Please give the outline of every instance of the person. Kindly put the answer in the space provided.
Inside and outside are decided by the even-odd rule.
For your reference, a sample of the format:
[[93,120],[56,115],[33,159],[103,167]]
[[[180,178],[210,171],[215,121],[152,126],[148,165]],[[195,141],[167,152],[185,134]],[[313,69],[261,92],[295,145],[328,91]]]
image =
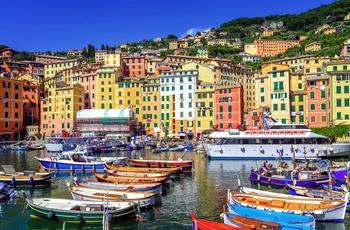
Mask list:
[[74,174],[74,182],[77,186],[77,176],[78,175]]

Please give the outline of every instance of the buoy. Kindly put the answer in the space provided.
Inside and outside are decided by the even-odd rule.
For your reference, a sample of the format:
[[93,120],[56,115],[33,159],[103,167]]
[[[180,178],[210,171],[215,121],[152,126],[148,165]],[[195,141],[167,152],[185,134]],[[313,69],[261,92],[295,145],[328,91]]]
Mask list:
[[54,212],[51,210],[52,211],[48,212],[47,217],[53,219],[54,215]]
[[14,187],[16,183],[16,179],[13,177],[12,176],[11,185],[14,185]]
[[29,184],[30,182],[30,185],[34,186],[34,181],[33,177],[30,177]]
[[53,161],[54,161],[54,156],[52,156],[54,155],[50,156],[50,160]]

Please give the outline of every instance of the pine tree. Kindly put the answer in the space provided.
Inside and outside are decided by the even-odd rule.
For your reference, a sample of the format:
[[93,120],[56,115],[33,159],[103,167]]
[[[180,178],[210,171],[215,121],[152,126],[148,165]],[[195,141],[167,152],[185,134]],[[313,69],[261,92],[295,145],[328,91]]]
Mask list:
[[101,50],[105,50],[105,47],[103,43],[101,46]]

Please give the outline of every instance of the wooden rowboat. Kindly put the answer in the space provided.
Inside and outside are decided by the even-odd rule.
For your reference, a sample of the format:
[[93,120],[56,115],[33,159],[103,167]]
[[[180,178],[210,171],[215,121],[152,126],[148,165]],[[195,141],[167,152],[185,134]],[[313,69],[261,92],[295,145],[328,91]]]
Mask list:
[[78,186],[92,188],[98,188],[107,190],[115,190],[133,192],[147,192],[154,193],[157,195],[161,195],[162,193],[162,183],[139,184],[130,184],[112,183],[104,182],[88,181],[85,180],[81,181],[75,181],[75,184]]
[[74,200],[97,201],[106,201],[104,200],[113,201],[119,201],[139,203],[140,207],[144,207],[151,206],[155,204],[155,193],[134,192],[120,191],[90,188],[78,186],[71,187],[69,183],[67,183],[68,190],[70,191]]
[[230,226],[237,227],[241,229],[268,229],[289,230],[313,230],[314,228],[312,227],[293,224],[286,224],[282,225],[278,223],[274,222],[266,221],[258,219],[250,218],[248,218],[244,216],[234,215],[230,215],[226,213],[226,214],[223,215],[224,219],[224,223]]
[[138,177],[136,178],[143,177],[156,178],[169,177],[170,173],[146,173],[140,172],[142,173],[134,172],[126,172],[114,170],[107,170],[109,169],[105,170],[109,175],[120,177],[134,177],[132,178]]
[[200,219],[196,219],[196,218],[193,211],[191,212],[192,220],[192,230],[241,230],[242,228],[230,226],[226,224],[212,221]]
[[105,166],[109,169],[118,171],[129,172],[133,172],[152,173],[163,173],[167,172],[172,173],[178,173],[180,172],[180,168],[172,167],[174,168],[151,168],[133,167],[119,166],[108,164]]
[[282,198],[276,197],[248,194],[237,192],[231,192],[229,191],[227,196],[228,198],[228,203],[257,209],[283,213],[290,213],[304,215],[312,215],[316,221],[343,222],[345,217],[346,210],[348,197],[348,193],[345,200],[333,200],[311,199]]
[[149,160],[133,159],[129,159],[129,163],[134,166],[137,167],[144,167],[153,168],[151,167],[164,168],[173,167],[182,168],[183,171],[191,171],[193,163],[191,160],[184,160],[180,158],[181,159],[173,161],[169,160]]
[[74,200],[70,199],[44,198],[34,198],[30,199],[26,197],[25,193],[23,192],[26,205],[29,210],[31,217],[34,216],[53,220],[76,223],[84,222],[89,223],[102,223],[104,212],[105,210],[108,211],[108,218],[112,221],[134,216],[137,214],[137,204],[130,202],[112,202],[94,201]]
[[138,178],[134,177],[123,177],[117,176],[119,177],[113,176],[107,176],[104,174],[94,174],[98,181],[101,182],[123,183],[125,184],[130,183],[130,184],[137,183],[166,183],[167,179],[167,177],[156,178],[142,177]]
[[0,182],[3,182],[12,187],[32,187],[47,186],[51,184],[51,173],[42,173],[31,171],[16,172],[13,166],[14,165],[1,165],[4,171],[0,171]]

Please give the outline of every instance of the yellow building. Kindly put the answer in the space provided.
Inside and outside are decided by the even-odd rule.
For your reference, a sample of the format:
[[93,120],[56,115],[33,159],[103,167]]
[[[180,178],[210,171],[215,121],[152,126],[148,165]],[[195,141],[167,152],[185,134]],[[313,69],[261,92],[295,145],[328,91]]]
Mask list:
[[276,64],[272,63],[262,67],[262,73],[267,75],[269,80],[269,90],[270,98],[269,96],[270,111],[272,116],[276,118],[283,123],[290,123],[290,113],[289,90],[289,69],[288,65]]
[[321,49],[321,43],[317,42],[312,42],[314,43],[311,43],[305,46],[305,51],[317,51]]
[[297,69],[297,67],[291,67],[290,70],[290,90],[291,100],[290,98],[291,106],[291,123],[297,123],[295,124],[306,123],[306,119],[307,115],[306,116],[307,110],[306,104],[307,100],[306,82],[305,78],[304,69]]
[[121,72],[119,69],[109,68],[102,68],[97,70],[96,89],[96,109],[102,109],[115,108],[113,104],[114,104],[114,100],[113,98],[115,95],[116,82],[121,78]]
[[71,60],[56,61],[58,62],[49,63],[45,63],[45,80],[49,78],[51,78],[55,76],[55,74],[56,74],[62,70],[66,69],[71,68],[74,66],[78,65],[78,63],[77,59],[69,59]]
[[200,50],[196,51],[198,52],[196,55],[197,58],[208,58],[209,56],[209,51],[207,50]]
[[141,102],[141,86],[143,83],[143,79],[135,78],[126,78],[122,81],[120,81],[116,83],[115,93],[114,100],[114,108],[122,109],[123,108],[132,108],[135,112],[138,121],[142,121]]
[[146,79],[145,84],[141,84],[141,101],[140,110],[142,115],[141,120],[144,127],[145,133],[143,134],[151,134],[157,137],[164,136],[164,130],[162,127],[162,122],[160,114],[161,106],[160,90],[159,77],[157,76],[153,76]]
[[104,61],[104,65],[107,67],[121,67],[121,54],[119,53],[107,53],[106,55],[105,53]]
[[169,42],[169,48],[170,50],[175,49],[179,48],[178,47],[178,42],[176,41],[171,41],[173,42]]
[[49,84],[48,98],[41,100],[41,133],[46,136],[53,134],[57,134],[64,130],[70,132],[73,130],[77,112],[84,108],[84,87],[79,84],[75,84],[71,86],[66,83],[61,81],[53,84]]
[[210,130],[215,123],[216,118],[215,117],[215,113],[216,109],[214,109],[215,95],[215,86],[216,85],[211,82],[202,82],[197,86],[196,95],[196,110],[197,108],[196,115],[196,133],[197,131],[196,137],[199,134],[203,133],[203,131]]
[[350,61],[335,61],[329,62],[324,64],[325,71],[327,76],[329,80],[330,94],[330,125],[334,125],[342,123],[350,124],[350,92],[349,88],[350,86],[349,82],[350,68]]
[[194,70],[194,69],[198,70],[198,80],[203,82],[207,82],[214,83],[215,81],[214,77],[213,68],[212,68],[207,65],[202,64],[193,62],[189,62],[191,63],[183,64],[182,66],[182,70]]
[[244,46],[244,52],[247,54],[253,55],[257,55],[257,45],[253,43],[246,43]]

